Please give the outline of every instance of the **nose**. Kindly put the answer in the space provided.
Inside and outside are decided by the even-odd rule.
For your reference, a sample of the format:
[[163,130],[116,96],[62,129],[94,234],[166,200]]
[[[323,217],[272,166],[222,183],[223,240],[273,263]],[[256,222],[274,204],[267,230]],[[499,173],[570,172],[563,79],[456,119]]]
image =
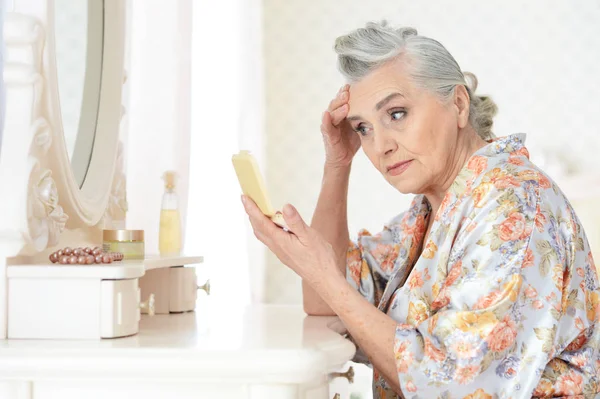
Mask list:
[[390,129],[388,129],[382,126],[378,126],[374,132],[374,141],[375,149],[379,156],[383,156],[391,154],[397,149],[397,144],[394,138],[394,132]]

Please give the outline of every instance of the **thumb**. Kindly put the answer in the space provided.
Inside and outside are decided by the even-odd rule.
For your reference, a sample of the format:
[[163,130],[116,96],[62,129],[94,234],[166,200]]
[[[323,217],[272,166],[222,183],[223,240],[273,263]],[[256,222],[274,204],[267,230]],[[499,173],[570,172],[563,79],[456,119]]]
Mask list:
[[295,235],[302,241],[307,238],[309,226],[306,224],[295,207],[290,204],[286,204],[283,208],[284,219],[290,231]]
[[325,139],[329,142],[336,142],[339,138],[339,131],[333,123],[333,117],[331,113],[327,111],[324,111],[321,127],[321,130]]

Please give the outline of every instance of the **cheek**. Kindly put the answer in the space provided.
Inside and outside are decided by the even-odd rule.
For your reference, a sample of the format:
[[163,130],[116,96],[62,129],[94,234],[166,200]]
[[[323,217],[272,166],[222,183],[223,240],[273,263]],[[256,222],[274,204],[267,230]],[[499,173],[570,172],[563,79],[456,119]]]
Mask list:
[[419,118],[416,118],[410,127],[413,133],[409,135],[410,141],[406,140],[405,149],[414,156],[429,174],[436,174],[442,172],[447,166],[450,151],[455,147],[454,142],[456,135],[453,130],[457,130],[441,109],[436,117],[436,112],[431,112]]
[[401,144],[409,154],[424,161],[436,152],[440,143],[437,141],[438,122],[433,118],[428,117],[425,115],[416,115],[412,118],[407,119],[402,136]]

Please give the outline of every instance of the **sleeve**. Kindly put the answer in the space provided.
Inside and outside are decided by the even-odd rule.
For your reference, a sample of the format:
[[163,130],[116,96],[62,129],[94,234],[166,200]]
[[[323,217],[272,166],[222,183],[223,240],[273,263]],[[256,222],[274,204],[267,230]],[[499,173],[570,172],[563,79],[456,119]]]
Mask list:
[[384,225],[383,230],[374,236],[364,229],[358,232],[358,240],[349,242],[346,260],[346,278],[350,285],[354,288],[373,305],[377,306],[393,270],[395,262],[398,257],[400,246],[397,239],[403,214],[397,216]]
[[[524,193],[521,200],[511,191],[493,189],[487,201],[460,230],[448,258],[448,272],[440,287],[433,289],[433,301],[425,318],[413,324],[397,324],[394,346],[397,370],[401,389],[406,397],[447,397],[484,398],[517,396],[530,397],[548,360],[558,322],[552,318],[536,316],[537,308],[530,296],[534,291],[540,295],[556,289],[551,276],[539,273],[546,258],[536,248],[534,242],[548,240],[547,226],[536,226],[537,211],[536,207],[537,197],[533,191]],[[411,296],[408,310],[422,306],[424,302]]]

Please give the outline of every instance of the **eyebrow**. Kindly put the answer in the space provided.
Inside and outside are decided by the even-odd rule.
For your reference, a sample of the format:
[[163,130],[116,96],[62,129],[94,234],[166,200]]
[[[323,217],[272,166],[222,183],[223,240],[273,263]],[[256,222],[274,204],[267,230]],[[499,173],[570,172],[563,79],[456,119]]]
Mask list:
[[405,97],[400,93],[398,91],[387,96],[376,104],[375,109],[378,111],[383,107],[390,101],[396,97],[400,96],[403,97]]
[[[390,94],[376,104],[375,109],[378,111],[382,108],[389,102],[393,99],[399,96],[404,97],[401,93],[397,92]],[[359,116],[351,116],[345,119],[352,121],[362,119],[364,119]]]

